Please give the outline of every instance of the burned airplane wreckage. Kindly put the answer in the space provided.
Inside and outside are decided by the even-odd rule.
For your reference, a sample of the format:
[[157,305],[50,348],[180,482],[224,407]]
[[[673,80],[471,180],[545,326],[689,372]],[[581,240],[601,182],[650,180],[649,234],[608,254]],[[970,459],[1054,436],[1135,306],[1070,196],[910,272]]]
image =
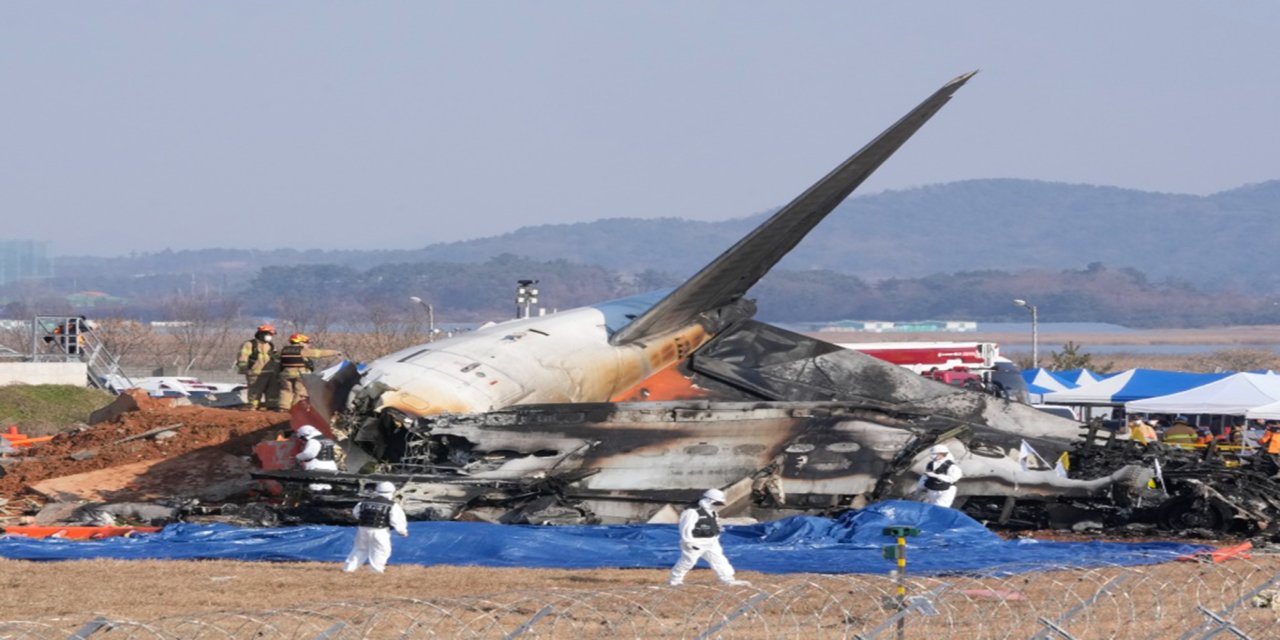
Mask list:
[[[666,521],[708,487],[724,488],[730,499],[725,514],[769,518],[800,513],[824,513],[910,494],[931,444],[950,446],[964,472],[958,504],[985,519],[1024,527],[1097,521],[1101,527],[1146,519],[1169,526],[1270,527],[1265,514],[1280,506],[1259,507],[1256,500],[1232,502],[1190,482],[1151,491],[1152,468],[1127,441],[1108,447],[1081,446],[1081,425],[1008,400],[935,382],[866,355],[752,320],[756,307],[744,294],[951,98],[973,73],[948,83],[676,289],[493,325],[384,356],[359,373],[349,364],[313,392],[316,425],[343,439],[348,472],[264,471],[257,476],[297,485],[321,480],[337,489],[320,500],[337,506],[371,481],[392,480],[409,516],[424,519],[475,518],[507,523],[631,522]],[[1019,452],[1023,441],[1050,460],[1073,449],[1072,477],[1063,478],[1041,459],[1029,470]]]

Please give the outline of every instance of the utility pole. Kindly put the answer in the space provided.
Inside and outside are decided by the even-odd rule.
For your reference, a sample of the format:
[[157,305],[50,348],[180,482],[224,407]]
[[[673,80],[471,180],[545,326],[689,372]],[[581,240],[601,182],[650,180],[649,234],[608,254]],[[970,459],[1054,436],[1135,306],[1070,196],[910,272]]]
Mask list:
[[1013,302],[1016,306],[1025,307],[1030,311],[1032,322],[1032,368],[1038,368],[1038,311],[1036,306],[1029,303],[1025,300],[1019,299],[1014,299]]

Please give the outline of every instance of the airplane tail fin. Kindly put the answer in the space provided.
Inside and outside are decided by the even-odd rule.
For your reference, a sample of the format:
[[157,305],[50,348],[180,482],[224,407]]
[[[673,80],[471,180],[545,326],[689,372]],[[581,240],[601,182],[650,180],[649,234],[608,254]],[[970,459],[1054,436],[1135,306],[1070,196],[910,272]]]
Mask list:
[[611,342],[617,346],[674,330],[696,321],[699,315],[725,306],[739,299],[783,257],[944,105],[951,99],[952,95],[974,75],[974,71],[951,80],[889,128],[648,310],[612,336]]

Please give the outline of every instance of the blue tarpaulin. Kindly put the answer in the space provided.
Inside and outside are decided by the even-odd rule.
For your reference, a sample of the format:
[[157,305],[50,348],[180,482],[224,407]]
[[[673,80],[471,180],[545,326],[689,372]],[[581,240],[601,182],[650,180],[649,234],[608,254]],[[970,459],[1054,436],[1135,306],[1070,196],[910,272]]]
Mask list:
[[[1006,541],[958,511],[913,502],[888,501],[833,519],[799,516],[753,525],[727,527],[721,539],[726,553],[737,569],[776,573],[883,573],[892,567],[881,556],[881,547],[894,541],[881,533],[885,526],[918,526],[922,535],[908,539],[908,557],[912,573],[981,572],[1014,565],[1020,571],[1069,566],[1134,565],[1168,561],[1175,556],[1204,550],[1208,547],[1176,543],[1051,542],[1028,540]],[[675,525],[524,526],[455,522],[412,522],[408,539],[394,536],[391,564],[450,565],[539,568],[668,568],[678,559],[678,534]],[[41,540],[12,537],[0,538],[0,557],[25,560],[128,559],[282,561],[340,562],[348,553],[355,533],[352,527],[321,526],[257,529],[217,525],[174,524],[156,534],[96,541]]]

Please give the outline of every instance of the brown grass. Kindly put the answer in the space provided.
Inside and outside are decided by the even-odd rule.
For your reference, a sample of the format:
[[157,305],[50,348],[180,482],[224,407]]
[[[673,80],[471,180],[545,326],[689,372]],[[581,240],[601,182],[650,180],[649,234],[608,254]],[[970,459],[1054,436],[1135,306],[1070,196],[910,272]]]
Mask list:
[[[456,567],[392,566],[386,575],[340,573],[336,564],[283,563],[116,561],[103,560],[39,563],[0,560],[0,583],[8,596],[0,607],[0,620],[39,620],[50,628],[72,631],[95,614],[147,623],[170,632],[159,637],[184,637],[177,619],[217,625],[233,619],[271,620],[273,637],[315,637],[336,619],[350,624],[348,637],[396,637],[417,623],[409,637],[469,635],[501,638],[550,604],[554,612],[537,627],[537,637],[692,637],[732,613],[753,596],[766,595],[727,635],[752,638],[838,636],[867,631],[893,612],[882,605],[895,587],[885,576],[766,575],[743,572],[753,587],[717,587],[707,569],[695,570],[685,588],[664,588],[664,570],[539,570]],[[910,619],[908,638],[1028,637],[1040,628],[1037,617],[1055,618],[1098,593],[1105,583],[1123,574],[1125,580],[1065,626],[1078,638],[1175,637],[1205,620],[1197,605],[1219,611],[1280,572],[1280,556],[1262,554],[1221,564],[1173,563],[1141,567],[1027,573],[1001,578],[938,577],[910,580],[910,593],[920,594],[945,584],[949,589],[937,603],[941,616]],[[1280,618],[1275,609],[1243,606],[1230,615],[1251,638],[1278,637]],[[228,616],[219,612],[243,612],[249,616]]]
[[[453,598],[523,590],[572,589],[602,589],[664,584],[668,572],[652,569],[571,571],[439,566],[391,565],[383,576],[364,569],[354,574],[344,574],[336,563],[277,563],[218,561],[144,561],[92,560],[61,562],[32,562],[0,559],[0,583],[5,593],[22,595],[0,599],[0,620],[35,619],[91,612],[137,620],[228,610],[258,611],[341,601],[372,601],[391,598]],[[692,575],[690,581],[714,582],[708,572]],[[758,575],[743,574],[749,579],[772,580]]]

